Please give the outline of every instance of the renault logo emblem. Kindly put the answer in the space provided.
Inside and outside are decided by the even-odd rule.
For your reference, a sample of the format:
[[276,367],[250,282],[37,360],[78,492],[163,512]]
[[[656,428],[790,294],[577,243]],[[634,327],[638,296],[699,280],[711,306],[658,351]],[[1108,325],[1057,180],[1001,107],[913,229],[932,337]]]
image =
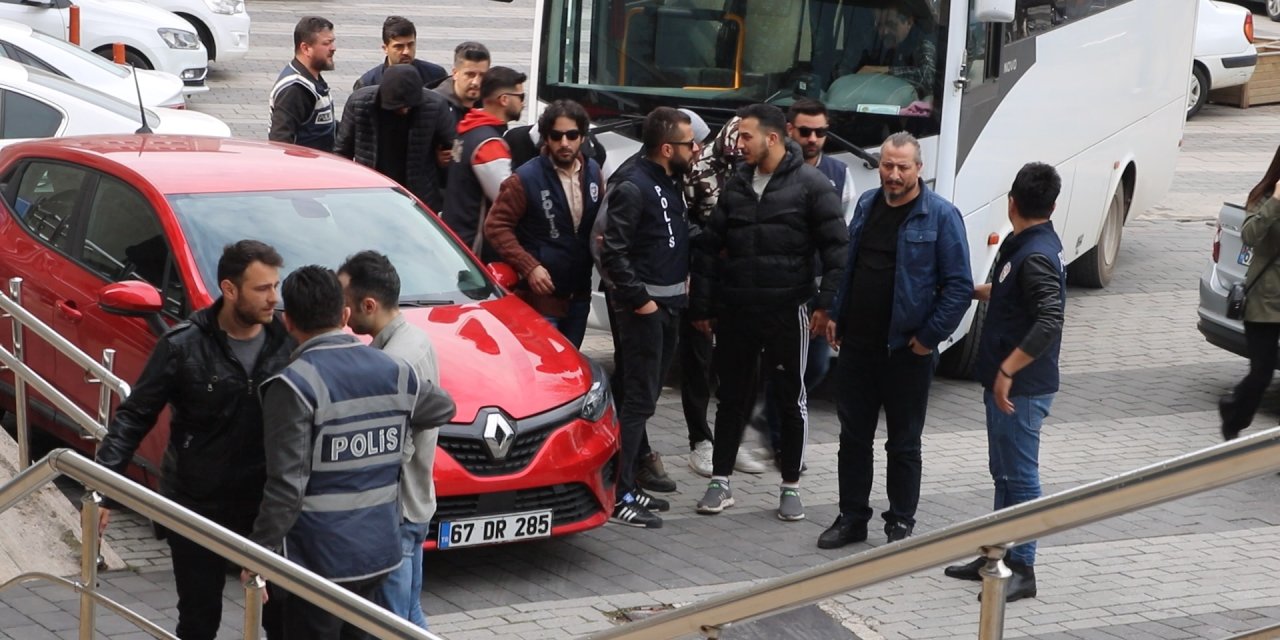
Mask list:
[[515,430],[508,418],[499,412],[494,412],[487,415],[483,434],[485,443],[491,456],[495,460],[501,460],[505,459],[515,439]]

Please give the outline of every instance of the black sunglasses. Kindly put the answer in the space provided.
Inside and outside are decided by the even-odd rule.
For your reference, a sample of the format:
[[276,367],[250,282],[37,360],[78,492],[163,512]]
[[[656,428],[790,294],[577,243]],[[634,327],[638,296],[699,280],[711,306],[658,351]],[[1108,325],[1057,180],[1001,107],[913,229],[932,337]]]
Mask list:
[[513,96],[518,97],[521,101],[525,100],[526,93],[522,92],[520,93],[510,92],[500,94],[503,96]]
[[582,135],[578,129],[572,129],[566,131],[554,130],[548,131],[548,138],[553,141],[558,142],[566,138],[570,141],[577,141]]
[[675,146],[687,146],[691,148],[698,142],[695,140],[691,140],[687,141],[675,141],[666,143]]
[[815,128],[802,126],[795,127],[802,138],[808,138],[812,136],[815,136],[819,138],[826,138],[829,128],[830,127],[819,127]]

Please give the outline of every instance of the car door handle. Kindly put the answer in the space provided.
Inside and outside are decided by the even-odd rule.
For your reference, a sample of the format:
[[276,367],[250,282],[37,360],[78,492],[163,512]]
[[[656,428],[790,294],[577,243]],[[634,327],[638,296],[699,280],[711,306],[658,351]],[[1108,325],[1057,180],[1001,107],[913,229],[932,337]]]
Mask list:
[[82,317],[82,312],[77,309],[74,302],[67,300],[60,300],[55,304],[60,315],[67,320],[74,323],[79,322]]

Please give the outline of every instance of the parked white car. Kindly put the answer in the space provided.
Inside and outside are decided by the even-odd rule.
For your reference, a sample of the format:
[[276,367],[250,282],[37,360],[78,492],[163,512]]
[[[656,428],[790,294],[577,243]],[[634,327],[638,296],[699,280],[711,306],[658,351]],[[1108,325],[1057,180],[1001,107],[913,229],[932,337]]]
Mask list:
[[[127,66],[115,64],[80,47],[33,30],[27,25],[0,19],[0,56],[64,77],[130,103],[136,102],[140,92],[143,105],[150,107],[185,108],[186,104],[182,81],[175,75],[164,72],[144,70],[134,70]],[[136,72],[137,86],[134,77]]]
[[116,98],[63,77],[8,60],[0,60],[0,147],[25,139],[78,135],[135,133],[140,127],[144,112],[147,125],[153,132],[179,134],[230,137],[230,128],[213,116],[184,109],[146,108]]
[[[135,0],[75,0],[74,4],[80,7],[81,23],[80,43],[81,47],[111,59],[113,42],[125,44],[127,62],[141,69],[154,69],[173,73],[183,80],[187,94],[206,90],[207,54],[191,24],[170,12]],[[71,0],[0,0],[0,18],[23,23],[38,31],[59,39],[69,40]]]
[[1210,91],[1244,84],[1251,79],[1257,63],[1257,51],[1253,43],[1253,14],[1242,7],[1213,0],[1200,0],[1194,46],[1194,59],[1187,101],[1187,118],[1194,116],[1207,100]]
[[148,3],[171,12],[188,21],[195,29],[206,51],[209,60],[225,62],[244,58],[248,52],[251,20],[245,8],[245,0],[143,0]]

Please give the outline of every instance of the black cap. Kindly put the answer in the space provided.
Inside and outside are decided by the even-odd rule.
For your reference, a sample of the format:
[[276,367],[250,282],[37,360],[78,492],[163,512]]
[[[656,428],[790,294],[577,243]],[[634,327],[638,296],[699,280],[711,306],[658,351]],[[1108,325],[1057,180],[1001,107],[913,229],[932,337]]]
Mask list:
[[382,109],[394,111],[404,107],[413,108],[422,104],[425,100],[424,96],[423,79],[415,68],[409,64],[395,64],[386,69],[379,85],[379,96]]

